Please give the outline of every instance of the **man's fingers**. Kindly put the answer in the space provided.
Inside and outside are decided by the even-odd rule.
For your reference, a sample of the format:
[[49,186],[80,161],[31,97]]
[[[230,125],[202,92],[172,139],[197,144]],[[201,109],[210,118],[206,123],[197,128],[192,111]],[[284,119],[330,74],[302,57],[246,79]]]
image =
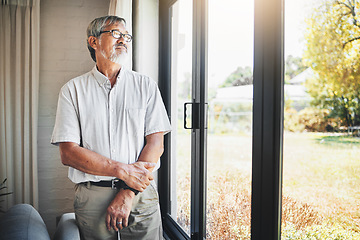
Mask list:
[[124,223],[126,221],[122,221],[122,219],[118,219],[116,224],[117,224],[118,229],[121,230],[123,227],[124,226],[125,228]]
[[116,222],[116,218],[112,218],[111,221],[111,225],[115,231],[118,231],[117,223]]
[[106,215],[106,221],[105,219],[107,229],[110,231],[111,228],[110,223],[111,218],[109,214]]
[[128,165],[132,167],[132,171],[129,171],[128,177],[125,179],[123,179],[128,186],[142,192],[149,186],[151,180],[154,180],[154,177],[152,173],[147,169],[153,167],[157,164],[149,162],[139,162],[138,160],[138,162]]
[[145,163],[144,166],[144,167],[148,169],[149,168],[155,167],[156,165],[156,163],[148,162],[143,162]]
[[149,171],[148,171],[144,173],[139,180],[142,182],[146,182],[145,183],[149,182],[154,179],[153,174]]
[[153,174],[151,173],[150,172],[149,180],[154,180]]
[[145,182],[146,187],[150,185],[150,181],[148,180],[146,181]]
[[150,181],[154,179],[153,174],[149,171],[147,170],[144,172],[143,173],[139,180],[143,182],[146,181]]
[[124,228],[128,226],[128,218],[124,218],[122,224],[122,225]]

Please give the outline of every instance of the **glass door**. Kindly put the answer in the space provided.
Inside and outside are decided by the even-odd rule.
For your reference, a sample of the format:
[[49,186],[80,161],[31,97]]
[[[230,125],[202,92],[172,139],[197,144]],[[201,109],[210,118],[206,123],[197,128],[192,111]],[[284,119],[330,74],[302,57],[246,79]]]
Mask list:
[[190,237],[190,211],[191,207],[190,203],[191,195],[191,130],[185,129],[184,126],[185,122],[191,128],[191,106],[189,105],[188,110],[185,114],[190,117],[184,118],[184,105],[192,102],[192,43],[193,39],[192,28],[193,23],[192,18],[193,13],[192,8],[192,1],[186,0],[178,0],[170,7],[171,19],[171,117],[173,130],[171,134],[171,190],[170,194],[171,208],[171,216]]
[[162,69],[160,73],[160,87],[163,93],[164,101],[170,116],[173,131],[165,139],[165,152],[163,156],[161,175],[162,181],[160,185],[160,197],[165,231],[175,234],[173,239],[201,239],[205,236],[206,186],[206,105],[205,101],[207,96],[206,79],[206,40],[205,13],[208,9],[204,5],[206,1],[179,0],[175,1],[163,0],[160,3],[161,32],[160,45],[162,49],[160,59],[160,65]]
[[360,239],[360,207],[359,203],[360,165],[359,159],[360,151],[359,127],[360,123],[359,111],[360,107],[359,94],[360,90],[359,77],[360,56],[359,51],[360,41],[353,36],[360,34],[357,24],[359,1],[345,1],[285,0],[285,78],[284,141],[282,223],[282,239],[289,239],[328,239]]
[[253,65],[254,1],[222,0],[213,0],[208,2],[208,103],[209,109],[207,159],[207,210],[206,239],[250,239],[251,201],[252,133],[253,85]]
[[165,149],[162,162],[160,188],[160,197],[164,228],[170,239],[249,239],[251,230],[251,239],[280,239],[281,210],[283,105],[283,0],[226,1],[206,0],[160,0],[160,85],[174,131],[165,136]]
[[[168,199],[162,205],[165,209],[165,227],[171,232],[176,232],[175,239],[250,239],[252,138],[253,66],[254,5],[253,1],[241,2],[235,0],[227,1],[206,1],[178,0],[160,2],[168,24],[163,27],[169,31],[163,37],[169,36],[162,47],[169,50],[163,62],[170,70],[163,79],[164,88],[170,93],[165,102],[169,111],[173,130],[167,142],[168,153],[166,167],[169,172],[164,181],[168,184],[165,188],[168,193]],[[236,23],[232,19],[241,17]]]

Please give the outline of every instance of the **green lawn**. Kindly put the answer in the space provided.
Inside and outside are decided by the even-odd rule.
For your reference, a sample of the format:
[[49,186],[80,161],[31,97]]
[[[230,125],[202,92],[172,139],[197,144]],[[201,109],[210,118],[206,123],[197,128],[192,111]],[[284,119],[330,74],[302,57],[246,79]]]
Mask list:
[[[284,139],[284,146],[283,195],[295,200],[302,205],[307,204],[315,216],[316,222],[330,229],[335,226],[337,230],[343,228],[350,237],[338,238],[327,238],[330,239],[360,239],[360,235],[355,234],[360,232],[360,139],[346,136],[336,136],[325,134],[304,133],[300,134],[286,133]],[[309,227],[305,225],[304,228]]]
[[[284,133],[283,172],[283,239],[360,239],[360,139],[343,136],[307,133]],[[251,172],[252,138],[246,135],[208,135],[208,204],[207,208],[208,230],[208,238],[215,239],[249,239],[250,234],[251,190]],[[183,223],[189,224],[188,218],[189,210],[188,194],[189,190],[189,146],[186,142],[189,136],[179,134],[178,139],[179,148],[178,155],[185,159],[178,161],[177,171],[182,173],[178,179],[178,215]]]

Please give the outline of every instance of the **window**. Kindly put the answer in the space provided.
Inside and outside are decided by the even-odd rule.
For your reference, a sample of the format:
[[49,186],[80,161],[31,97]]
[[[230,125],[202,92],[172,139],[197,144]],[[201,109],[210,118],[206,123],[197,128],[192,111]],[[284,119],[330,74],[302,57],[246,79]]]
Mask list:
[[223,0],[213,0],[208,2],[208,67],[207,72],[208,96],[207,166],[206,239],[250,239],[251,211],[252,127],[253,92],[253,66],[254,8],[253,1],[240,1],[236,0],[226,1],[226,5]]
[[[250,193],[251,195],[251,216],[247,220],[247,228],[241,229],[245,224],[242,216],[239,229],[233,228],[235,232],[248,234],[245,239],[249,238],[250,231],[253,239],[278,239],[280,232],[282,124],[283,84],[282,68],[283,64],[282,51],[283,47],[282,32],[282,0],[257,0],[253,3],[244,3],[239,7],[235,5],[237,1],[200,1],[180,0],[176,1],[162,0],[160,4],[160,79],[159,84],[173,127],[177,129],[165,137],[166,148],[162,158],[162,166],[160,170],[159,190],[165,233],[172,239],[216,239],[211,230],[213,222],[211,213],[223,210],[210,202],[218,189],[225,190],[222,197],[229,197],[233,189],[227,188],[229,175],[223,174],[226,167],[231,168],[233,176],[241,174],[243,180],[238,189],[247,198],[244,205],[250,210]],[[213,90],[212,75],[220,73],[212,71],[217,60],[212,58],[218,48],[217,44],[222,45],[219,50],[227,49],[225,45],[233,46],[233,55],[242,54],[245,50],[238,51],[236,43],[245,45],[253,54],[253,65],[242,64],[239,59],[234,58],[235,64],[227,74],[241,66],[243,71],[250,69],[250,77],[253,68],[253,86],[244,85],[250,95],[241,106],[234,110],[231,104],[220,102],[221,91]],[[235,122],[242,126],[243,136],[227,134],[223,135],[216,133],[219,129],[213,127],[220,115],[226,116],[229,129],[237,128]],[[215,166],[217,150],[229,151],[232,160]],[[216,11],[228,11],[229,7],[233,9],[226,20],[217,17]],[[256,14],[247,19],[241,18],[254,9]],[[234,149],[238,146],[246,148],[238,154]],[[242,38],[249,42],[249,46],[236,36],[242,33]],[[190,129],[183,129],[185,117]],[[219,111],[214,108],[230,109],[224,112]],[[178,92],[185,88],[183,97]],[[189,101],[186,105],[185,111],[183,103]],[[192,38],[190,47],[188,38]],[[229,61],[221,58],[217,61]],[[252,51],[251,42],[255,43]],[[192,79],[189,84],[186,79]],[[191,72],[189,66],[191,62]]]
[[[315,239],[360,239],[360,227],[356,220],[360,214],[359,199],[359,164],[360,142],[355,133],[351,133],[352,126],[356,125],[356,114],[351,114],[360,105],[357,101],[359,88],[353,78],[358,74],[346,65],[346,59],[341,56],[350,52],[356,52],[353,59],[348,54],[351,65],[358,67],[358,51],[359,41],[342,48],[342,43],[336,43],[340,39],[351,39],[352,31],[357,31],[357,27],[353,25],[352,16],[349,10],[356,1],[307,1],[285,0],[285,77],[284,154],[282,218],[282,236],[289,238],[296,236],[301,239],[311,236]],[[332,97],[327,93],[333,86],[340,97]],[[341,112],[346,109],[350,114],[348,123]],[[323,67],[329,66],[327,59],[331,59],[333,66],[324,72]],[[342,101],[349,104],[342,104],[341,108],[337,108],[337,103]],[[341,32],[342,28],[346,28],[346,32]],[[345,71],[348,76],[341,76]],[[318,66],[321,60],[322,66]],[[348,83],[352,87],[346,87]],[[322,105],[320,99],[324,99]]]
[[172,14],[171,23],[171,94],[171,115],[173,130],[171,134],[171,174],[170,178],[171,188],[171,215],[187,234],[190,235],[190,216],[191,178],[191,130],[183,128],[185,123],[190,127],[191,123],[190,119],[191,113],[187,110],[187,122],[184,123],[184,107],[186,103],[192,102],[192,9],[192,1],[180,0],[174,3],[170,9]]

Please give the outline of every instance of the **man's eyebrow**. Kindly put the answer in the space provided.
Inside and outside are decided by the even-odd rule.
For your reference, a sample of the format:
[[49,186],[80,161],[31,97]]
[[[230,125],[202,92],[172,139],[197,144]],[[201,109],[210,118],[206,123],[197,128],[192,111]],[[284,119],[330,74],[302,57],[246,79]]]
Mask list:
[[120,31],[120,29],[116,28],[112,29],[109,31],[113,30],[116,30],[122,33],[128,34],[130,33],[126,30],[125,32]]

